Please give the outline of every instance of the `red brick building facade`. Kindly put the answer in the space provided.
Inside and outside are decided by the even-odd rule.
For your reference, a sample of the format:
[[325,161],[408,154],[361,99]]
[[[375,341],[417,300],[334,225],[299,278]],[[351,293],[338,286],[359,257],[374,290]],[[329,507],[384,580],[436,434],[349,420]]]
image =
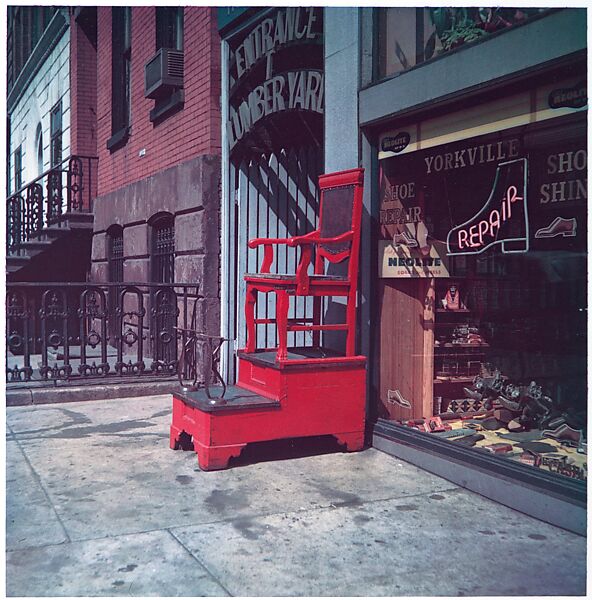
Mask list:
[[[155,7],[104,7],[97,8],[97,89],[96,132],[98,160],[98,194],[94,204],[94,229],[91,274],[91,280],[103,282],[113,280],[109,266],[115,238],[123,249],[123,282],[179,282],[200,283],[200,293],[205,296],[200,317],[202,326],[215,332],[219,326],[219,246],[220,170],[220,42],[216,28],[216,9],[204,7],[169,8]],[[145,65],[156,55],[158,48],[173,45],[183,54],[184,72],[182,87],[171,94],[171,107],[158,113],[163,101],[145,97]],[[118,97],[124,107],[124,128],[118,127],[116,119]],[[123,71],[117,71],[120,57]],[[128,91],[121,89],[122,80]]]

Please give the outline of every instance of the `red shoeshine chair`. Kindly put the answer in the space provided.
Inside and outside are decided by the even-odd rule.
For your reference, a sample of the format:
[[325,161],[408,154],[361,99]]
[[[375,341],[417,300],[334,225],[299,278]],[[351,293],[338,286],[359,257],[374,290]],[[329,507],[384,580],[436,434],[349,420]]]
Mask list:
[[[287,331],[312,331],[314,347],[320,347],[320,331],[346,330],[345,357],[355,356],[356,303],[364,169],[354,169],[319,176],[320,201],[319,229],[302,236],[285,239],[259,238],[248,241],[249,249],[264,245],[264,255],[259,274],[245,274],[246,294],[245,312],[247,328],[246,354],[256,352],[256,324],[276,323],[278,334],[277,362],[287,362]],[[295,274],[271,274],[270,269],[274,259],[273,246],[277,244],[285,244],[291,247],[300,247],[300,259]],[[346,324],[321,324],[321,298],[328,296],[338,296],[347,298]],[[312,324],[310,319],[288,319],[289,300],[291,296],[310,296],[314,298]],[[276,319],[255,319],[255,305],[259,293],[276,293]],[[339,263],[349,258],[347,276],[325,275],[325,261]],[[308,273],[314,247],[316,251],[313,274]]]

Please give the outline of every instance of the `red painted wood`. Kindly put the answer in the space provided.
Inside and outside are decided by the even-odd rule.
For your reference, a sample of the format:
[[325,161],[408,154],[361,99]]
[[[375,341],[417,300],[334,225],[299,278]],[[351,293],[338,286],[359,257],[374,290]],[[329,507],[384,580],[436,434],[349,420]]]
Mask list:
[[332,435],[350,451],[362,449],[364,440],[365,412],[366,367],[364,357],[355,357],[359,360],[344,364],[310,365],[304,370],[300,369],[278,368],[255,365],[241,358],[239,387],[252,390],[262,395],[279,399],[280,407],[250,409],[222,410],[215,412],[206,412],[186,404],[179,396],[173,395],[173,417],[171,427],[171,448],[175,449],[181,446],[183,432],[192,437],[200,468],[204,470],[225,469],[230,458],[238,455],[247,443],[308,436]]
[[[332,215],[323,215],[323,200],[325,190],[343,186],[354,186],[354,197],[352,205],[352,224],[350,230],[332,238],[322,238],[320,228],[303,236],[283,239],[273,238],[259,238],[248,241],[249,248],[264,245],[264,256],[259,275],[245,275],[246,288],[245,314],[247,330],[246,352],[251,353],[257,349],[255,310],[258,293],[275,293],[277,297],[275,320],[278,332],[277,361],[285,361],[287,353],[287,331],[312,331],[314,343],[318,345],[320,339],[318,334],[321,317],[320,305],[316,299],[325,296],[339,296],[347,298],[346,323],[341,325],[347,330],[345,354],[352,357],[355,353],[356,303],[364,169],[353,169],[346,171],[324,175],[319,178],[321,194],[319,224]],[[273,246],[280,244],[301,248],[300,260],[294,276],[270,276],[269,272],[273,261]],[[314,298],[313,325],[291,325],[288,314],[290,296],[310,296]],[[347,276],[339,279],[324,279],[325,261],[336,263],[349,259]],[[336,253],[329,253],[322,245],[340,242],[351,241],[349,249]],[[316,252],[314,275],[310,276],[308,271],[314,245]]]
[[[355,354],[355,322],[363,180],[363,169],[353,170],[321,176],[319,180],[321,195],[320,223],[331,216],[323,215],[323,199],[325,190],[343,186],[354,186],[351,230],[332,238],[321,238],[321,228],[304,236],[287,239],[257,239],[249,241],[249,247],[264,246],[264,258],[259,275],[246,275],[245,315],[247,327],[247,345],[239,358],[239,387],[280,403],[259,403],[250,407],[237,401],[236,408],[230,408],[232,400],[218,407],[187,397],[187,402],[179,395],[173,395],[173,416],[170,433],[170,445],[173,450],[187,445],[188,436],[192,437],[201,470],[225,469],[230,458],[238,455],[247,443],[305,436],[332,435],[350,451],[360,450],[364,442],[366,392],[366,358]],[[269,321],[255,318],[255,306],[259,292],[277,294],[275,323],[278,331],[278,345],[275,360],[256,353],[256,323]],[[345,356],[335,356],[318,348],[309,356],[287,349],[287,331],[310,331],[318,347],[319,330],[347,329]],[[300,261],[294,276],[270,276],[269,272],[273,259],[273,247],[278,243],[301,248]],[[321,325],[320,299],[323,295],[347,297],[346,324]],[[313,296],[313,319],[288,319],[289,296]],[[339,262],[349,259],[347,276],[337,279],[323,277],[325,261]],[[333,254],[325,250],[320,244],[338,243],[351,241],[349,249]],[[314,276],[308,274],[313,245],[316,250]]]

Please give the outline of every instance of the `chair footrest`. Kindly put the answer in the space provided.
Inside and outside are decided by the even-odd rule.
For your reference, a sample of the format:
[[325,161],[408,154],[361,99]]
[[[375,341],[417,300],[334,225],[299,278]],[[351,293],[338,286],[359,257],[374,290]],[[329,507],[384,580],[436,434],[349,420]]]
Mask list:
[[[213,397],[212,399],[208,398],[204,390],[184,392],[180,391],[174,391],[173,396],[181,400],[187,405],[205,412],[211,413],[224,412],[234,410],[255,410],[279,408],[281,404],[278,399],[271,399],[241,388],[237,386],[229,386],[224,398]],[[215,393],[218,391],[215,387],[210,390]]]
[[287,328],[288,331],[328,331],[347,330],[348,328],[347,324],[332,324],[328,325],[288,325]]

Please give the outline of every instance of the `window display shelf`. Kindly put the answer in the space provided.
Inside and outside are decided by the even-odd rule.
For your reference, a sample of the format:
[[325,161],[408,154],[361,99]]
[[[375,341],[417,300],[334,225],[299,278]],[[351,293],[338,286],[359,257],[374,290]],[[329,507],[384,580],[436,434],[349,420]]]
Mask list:
[[476,349],[481,348],[488,348],[491,346],[487,343],[473,344],[465,343],[461,344],[445,343],[443,344],[435,344],[435,349],[444,348],[472,348]]
[[475,376],[457,376],[437,375],[433,382],[435,384],[462,384],[473,383]]

